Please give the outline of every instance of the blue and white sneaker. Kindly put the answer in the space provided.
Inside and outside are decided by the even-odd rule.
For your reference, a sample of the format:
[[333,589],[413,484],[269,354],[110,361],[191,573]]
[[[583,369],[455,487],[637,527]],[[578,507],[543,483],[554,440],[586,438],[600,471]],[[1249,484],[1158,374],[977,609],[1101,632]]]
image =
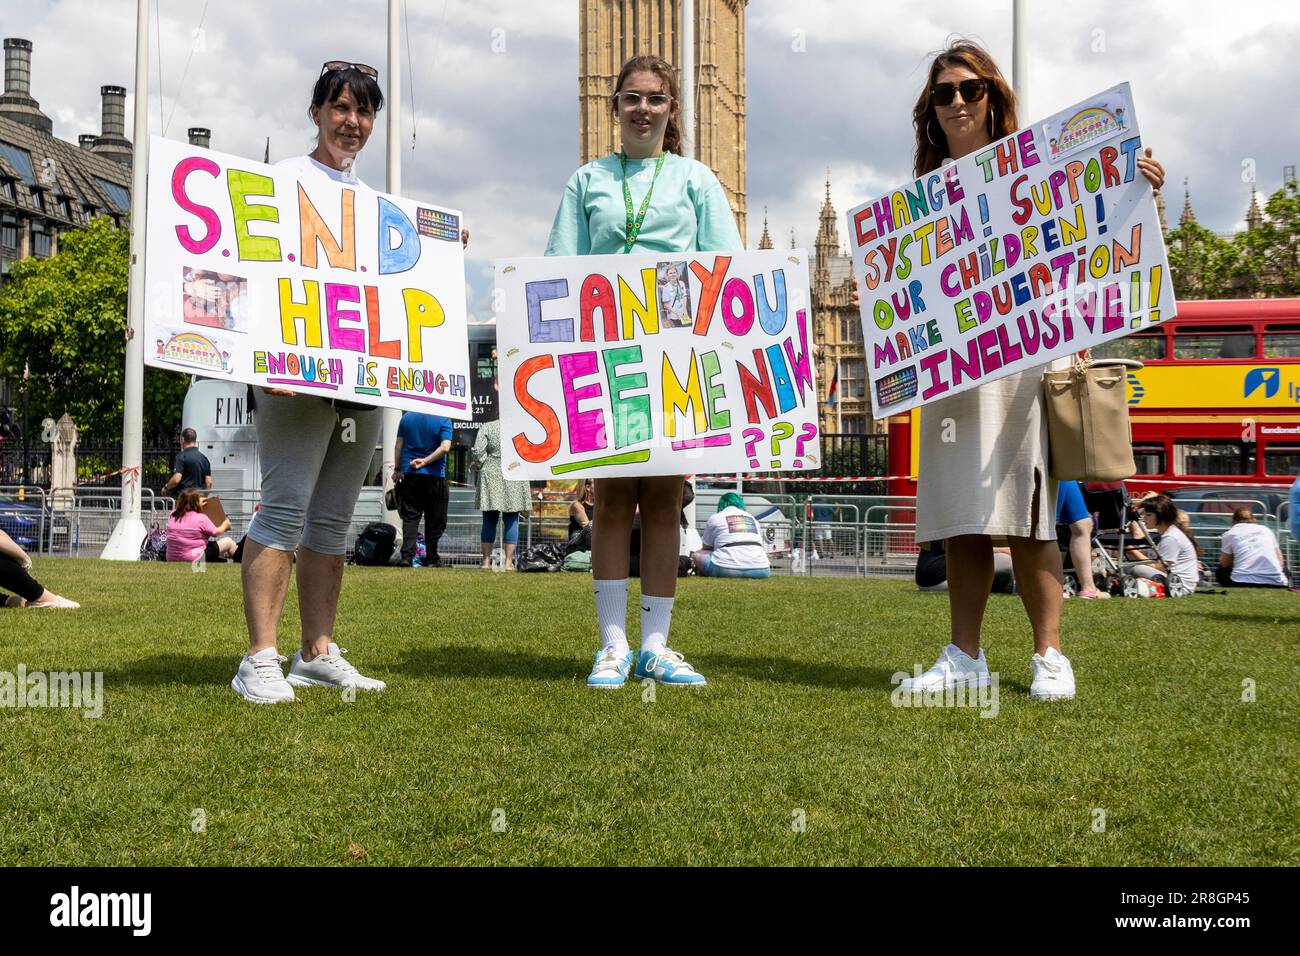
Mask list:
[[640,681],[651,679],[661,684],[684,686],[704,686],[706,682],[704,676],[700,674],[684,659],[683,655],[667,647],[663,652],[657,654],[646,649],[639,653],[633,679]]
[[617,649],[612,647],[598,652],[591,672],[587,679],[587,686],[602,689],[618,689],[624,685],[633,662],[633,651],[629,648],[621,655]]

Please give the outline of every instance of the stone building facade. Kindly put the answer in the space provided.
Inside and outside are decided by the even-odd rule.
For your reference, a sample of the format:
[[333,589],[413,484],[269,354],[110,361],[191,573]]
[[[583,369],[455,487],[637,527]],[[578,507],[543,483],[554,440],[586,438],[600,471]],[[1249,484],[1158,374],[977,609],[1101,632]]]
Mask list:
[[[742,238],[747,229],[744,15],[748,0],[695,0],[696,116],[697,159],[715,171],[730,203]],[[580,0],[579,55],[580,161],[583,165],[619,149],[617,123],[611,111],[611,94],[623,62],[635,55],[655,54],[678,65],[680,4],[673,0]]]
[[131,176],[131,142],[124,137],[126,89],[120,86],[102,86],[102,129],[98,135],[84,134],[76,145],[53,137],[53,123],[31,95],[31,42],[21,38],[4,39],[5,67],[4,95],[0,97],[0,283],[13,261],[31,256],[50,256],[57,253],[60,233],[85,225],[93,216],[107,216],[120,226],[129,215]]

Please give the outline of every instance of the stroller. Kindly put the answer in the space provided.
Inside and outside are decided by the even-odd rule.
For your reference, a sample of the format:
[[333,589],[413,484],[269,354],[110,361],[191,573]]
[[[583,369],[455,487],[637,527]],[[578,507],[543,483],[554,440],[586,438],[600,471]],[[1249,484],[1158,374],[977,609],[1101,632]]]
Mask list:
[[[1146,582],[1132,573],[1132,568],[1140,562],[1125,560],[1125,550],[1134,546],[1127,534],[1128,522],[1137,519],[1123,482],[1111,483],[1080,483],[1085,505],[1094,520],[1091,542],[1093,584],[1096,589],[1113,596],[1136,597],[1142,595]],[[1064,594],[1073,598],[1082,589],[1069,559],[1070,526],[1061,523],[1057,527],[1058,539],[1064,558]]]

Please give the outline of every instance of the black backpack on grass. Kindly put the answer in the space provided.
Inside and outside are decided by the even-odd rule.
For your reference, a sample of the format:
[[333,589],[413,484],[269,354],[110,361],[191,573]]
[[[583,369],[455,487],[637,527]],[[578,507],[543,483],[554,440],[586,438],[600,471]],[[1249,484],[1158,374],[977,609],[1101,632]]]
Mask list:
[[392,525],[380,522],[374,522],[367,525],[356,539],[352,559],[352,564],[367,566],[387,566],[395,550],[396,530]]

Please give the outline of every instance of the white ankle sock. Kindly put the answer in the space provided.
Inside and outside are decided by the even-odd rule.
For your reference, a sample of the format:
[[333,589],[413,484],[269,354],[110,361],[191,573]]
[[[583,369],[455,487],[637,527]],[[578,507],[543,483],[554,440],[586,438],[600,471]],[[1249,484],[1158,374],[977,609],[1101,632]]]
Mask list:
[[628,595],[628,578],[613,580],[594,580],[595,600],[603,651],[613,646],[624,654],[629,648],[626,632],[627,603]]
[[670,626],[674,597],[641,596],[641,650],[658,654],[665,650]]

